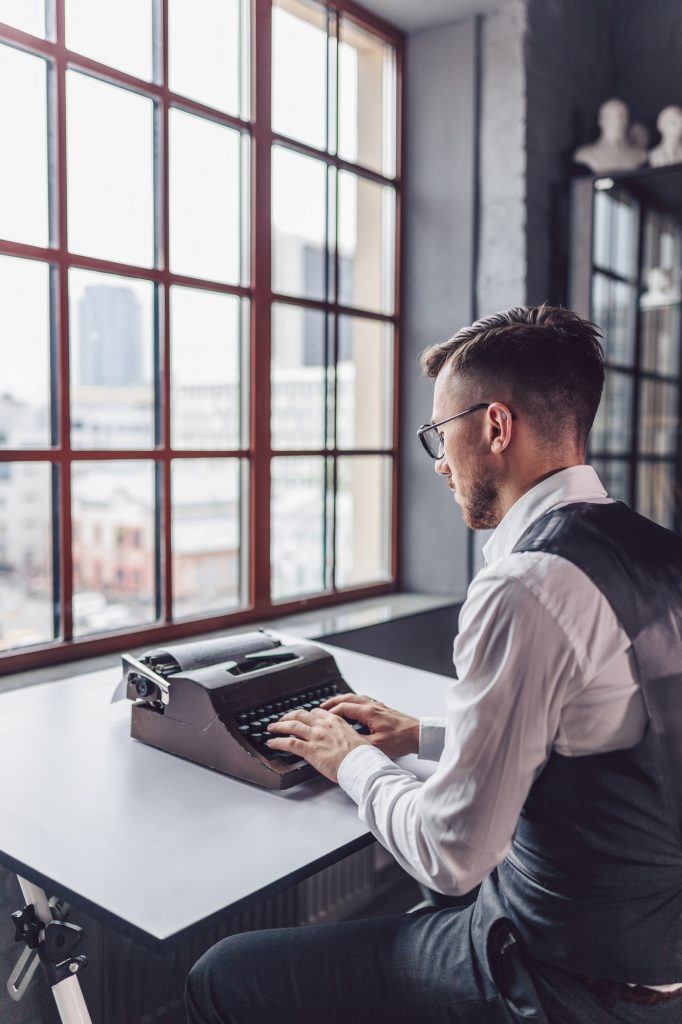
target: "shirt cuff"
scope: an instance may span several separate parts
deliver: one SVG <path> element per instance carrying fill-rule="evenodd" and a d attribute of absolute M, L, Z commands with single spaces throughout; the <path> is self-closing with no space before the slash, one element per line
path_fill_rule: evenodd
<path fill-rule="evenodd" d="M 445 720 L 438 718 L 424 718 L 420 720 L 418 757 L 425 760 L 438 761 L 444 749 L 445 735 Z"/>
<path fill-rule="evenodd" d="M 360 803 L 367 778 L 386 767 L 396 768 L 394 762 L 386 755 L 377 748 L 368 744 L 363 744 L 353 748 L 344 758 L 337 769 L 337 780 L 339 785 L 356 804 Z"/>

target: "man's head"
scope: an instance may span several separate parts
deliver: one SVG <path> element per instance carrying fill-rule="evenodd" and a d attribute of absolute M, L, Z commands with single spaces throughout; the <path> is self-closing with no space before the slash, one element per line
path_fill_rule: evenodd
<path fill-rule="evenodd" d="M 512 502 L 539 479 L 558 469 L 583 462 L 587 437 L 599 404 L 604 380 L 603 355 L 598 328 L 570 310 L 544 305 L 515 308 L 489 316 L 457 332 L 451 339 L 426 349 L 421 356 L 422 371 L 435 380 L 433 424 L 481 403 L 485 406 L 445 424 L 437 431 L 443 438 L 444 454 L 435 464 L 437 472 L 446 476 L 468 524 L 476 529 L 496 526 Z"/>

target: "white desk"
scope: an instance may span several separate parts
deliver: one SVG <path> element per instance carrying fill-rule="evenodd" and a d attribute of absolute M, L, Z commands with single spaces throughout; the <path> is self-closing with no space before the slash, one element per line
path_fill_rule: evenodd
<path fill-rule="evenodd" d="M 320 778 L 283 792 L 266 790 L 204 768 L 132 740 L 129 735 L 130 702 L 109 703 L 120 673 L 108 670 L 75 678 L 10 692 L 0 699 L 0 862 L 19 875 L 133 937 L 161 950 L 235 909 L 284 888 L 371 842 L 372 836 L 358 818 L 356 807 L 339 788 Z M 426 716 L 443 714 L 447 678 L 336 648 L 330 648 L 350 686 L 411 714 Z M 423 778 L 434 767 L 411 756 L 403 762 Z"/>

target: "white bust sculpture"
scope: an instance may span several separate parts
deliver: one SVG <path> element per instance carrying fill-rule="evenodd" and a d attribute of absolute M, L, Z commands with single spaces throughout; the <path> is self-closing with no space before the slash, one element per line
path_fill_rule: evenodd
<path fill-rule="evenodd" d="M 682 107 L 675 105 L 669 105 L 661 110 L 658 116 L 657 127 L 662 137 L 658 145 L 649 151 L 649 160 L 652 166 L 662 166 L 682 162 Z"/>
<path fill-rule="evenodd" d="M 647 291 L 643 293 L 640 299 L 641 308 L 650 308 L 680 302 L 679 271 L 676 273 L 673 267 L 651 267 L 646 274 Z"/>
<path fill-rule="evenodd" d="M 599 107 L 598 121 L 601 133 L 597 141 L 591 144 L 580 147 L 574 152 L 574 160 L 584 164 L 597 174 L 613 171 L 637 169 L 647 161 L 647 153 L 644 147 L 632 141 L 629 135 L 629 112 L 626 104 L 618 99 L 609 99 Z"/>

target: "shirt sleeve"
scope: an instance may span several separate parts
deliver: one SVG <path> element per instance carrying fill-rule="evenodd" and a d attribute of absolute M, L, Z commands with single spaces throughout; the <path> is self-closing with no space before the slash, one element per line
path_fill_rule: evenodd
<path fill-rule="evenodd" d="M 437 761 L 440 757 L 443 751 L 445 739 L 445 719 L 425 718 L 420 720 L 418 759 Z"/>
<path fill-rule="evenodd" d="M 422 883 L 445 894 L 464 894 L 481 881 L 507 854 L 521 809 L 534 779 L 547 760 L 557 731 L 566 690 L 579 669 L 572 645 L 555 618 L 519 578 L 504 577 L 486 569 L 473 581 L 460 615 L 460 630 L 453 649 L 458 678 L 448 688 L 443 751 L 435 773 L 423 783 L 373 747 L 365 746 L 352 750 L 339 768 L 339 784 L 358 803 L 360 817 L 409 874 Z"/>

